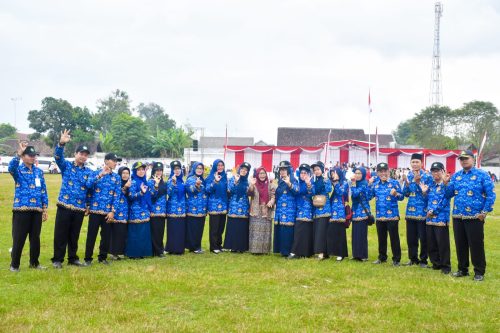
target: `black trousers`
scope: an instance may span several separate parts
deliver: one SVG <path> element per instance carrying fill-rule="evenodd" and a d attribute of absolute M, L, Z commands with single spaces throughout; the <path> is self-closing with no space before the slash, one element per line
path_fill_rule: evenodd
<path fill-rule="evenodd" d="M 475 274 L 484 275 L 486 268 L 486 262 L 484 246 L 484 222 L 477 219 L 461 219 L 453 218 L 453 226 L 458 264 L 458 270 L 464 272 L 468 272 L 469 266 L 469 250 Z"/>
<path fill-rule="evenodd" d="M 77 254 L 78 246 L 78 241 L 85 212 L 75 211 L 59 206 L 58 206 L 56 214 L 54 233 L 54 255 L 51 262 L 63 262 L 66 252 L 66 246 L 68 249 L 68 262 L 73 262 L 79 259 Z"/>
<path fill-rule="evenodd" d="M 12 227 L 12 233 L 13 243 L 11 255 L 11 266 L 14 268 L 19 268 L 22 251 L 27 237 L 29 234 L 30 248 L 30 265 L 35 266 L 39 266 L 40 244 L 40 237 L 42 222 L 42 212 L 33 211 L 15 212 L 13 212 Z"/>
<path fill-rule="evenodd" d="M 153 256 L 158 256 L 163 254 L 164 250 L 163 240 L 165 233 L 165 217 L 156 216 L 150 218 L 150 226 L 152 242 L 153 250 Z"/>
<path fill-rule="evenodd" d="M 222 250 L 222 235 L 223 235 L 226 223 L 226 214 L 220 214 L 216 215 L 209 215 L 209 233 L 210 251 L 218 250 Z"/>
<path fill-rule="evenodd" d="M 376 222 L 378 241 L 378 246 L 379 254 L 378 259 L 382 261 L 386 261 L 388 256 L 387 255 L 387 235 L 389 234 L 391 246 L 391 249 L 393 257 L 392 258 L 393 262 L 400 262 L 401 258 L 401 253 L 400 240 L 399 236 L 398 227 L 399 221 L 378 221 Z"/>
<path fill-rule="evenodd" d="M 101 261 L 106 260 L 110 246 L 111 234 L 111 225 L 105 221 L 106 215 L 90 214 L 89 217 L 87 237 L 86 242 L 85 261 L 93 261 L 93 253 L 99 228 L 101 229 L 100 235 L 101 239 L 100 242 L 98 260 Z"/>
<path fill-rule="evenodd" d="M 425 221 L 421 221 L 413 220 L 406 219 L 406 234 L 408 247 L 408 251 L 409 259 L 414 263 L 422 263 L 427 264 L 428 255 L 427 250 L 427 234 Z M 419 245 L 420 240 L 420 256 L 418 252 Z"/>
<path fill-rule="evenodd" d="M 127 237 L 128 226 L 127 223 L 121 223 L 115 222 L 110 225 L 111 227 L 111 232 L 110 253 L 116 256 L 125 254 L 125 250 Z"/>
<path fill-rule="evenodd" d="M 450 250 L 449 229 L 447 225 L 446 227 L 440 226 L 426 225 L 427 240 L 428 248 L 429 258 L 434 268 L 438 268 L 443 270 L 450 271 L 451 269 L 450 254 Z"/>

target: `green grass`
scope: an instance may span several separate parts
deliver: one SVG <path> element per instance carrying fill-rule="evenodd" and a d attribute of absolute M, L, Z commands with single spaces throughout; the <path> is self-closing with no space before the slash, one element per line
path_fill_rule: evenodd
<path fill-rule="evenodd" d="M 217 256 L 212 254 L 175 256 L 162 259 L 117 262 L 108 267 L 97 265 L 87 268 L 66 267 L 62 270 L 35 271 L 28 269 L 28 241 L 25 246 L 19 275 L 9 272 L 11 237 L 11 207 L 13 195 L 13 182 L 9 175 L 1 174 L 0 180 L 0 331 L 164 331 L 230 332 L 253 331 L 277 332 L 296 331 L 318 332 L 329 331 L 390 331 L 394 332 L 445 331 L 500 332 L 500 205 L 498 200 L 493 214 L 488 216 L 485 231 L 487 266 L 486 280 L 482 283 L 474 283 L 471 278 L 455 279 L 435 271 L 412 267 L 395 267 L 347 261 L 338 263 L 333 260 L 319 262 L 312 259 L 288 261 L 274 255 L 264 256 L 225 253 Z M 60 176 L 46 175 L 50 198 L 49 221 L 45 222 L 42 229 L 41 263 L 50 267 L 56 199 L 60 184 Z M 369 259 L 377 259 L 375 228 L 371 226 L 369 237 Z M 400 233 L 404 262 L 407 258 L 404 223 L 400 224 Z M 86 232 L 86 219 L 81 233 L 79 254 L 82 258 Z M 454 243 L 451 236 L 452 266 L 456 271 L 456 259 Z M 204 248 L 208 249 L 208 222 L 203 240 Z"/>

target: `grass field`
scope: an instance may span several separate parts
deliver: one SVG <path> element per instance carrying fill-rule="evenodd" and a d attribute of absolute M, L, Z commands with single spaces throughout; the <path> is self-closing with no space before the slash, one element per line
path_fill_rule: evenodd
<path fill-rule="evenodd" d="M 274 255 L 258 256 L 231 253 L 175 256 L 166 258 L 116 262 L 109 266 L 96 265 L 86 268 L 64 267 L 63 271 L 50 268 L 56 200 L 60 184 L 60 175 L 46 175 L 50 199 L 49 219 L 42 227 L 41 263 L 49 268 L 45 271 L 29 270 L 28 241 L 25 246 L 21 264 L 21 272 L 17 274 L 9 272 L 11 237 L 11 208 L 13 197 L 13 182 L 9 175 L 0 174 L 0 331 L 101 331 L 243 332 L 248 331 L 271 332 L 301 331 L 314 332 L 355 331 L 383 331 L 402 332 L 437 331 L 500 332 L 500 199 L 496 203 L 494 213 L 488 216 L 485 231 L 487 270 L 485 282 L 477 283 L 470 278 L 455 279 L 432 270 L 413 267 L 393 267 L 389 265 L 374 265 L 346 260 L 338 263 L 333 260 L 318 261 L 311 259 L 288 261 Z M 369 237 L 369 254 L 371 261 L 377 257 L 375 228 L 371 226 Z M 407 258 L 404 222 L 400 224 L 400 233 L 404 263 Z M 86 218 L 81 233 L 79 255 L 83 257 L 87 222 Z M 451 235 L 452 267 L 456 270 L 456 258 L 453 238 Z M 203 240 L 204 248 L 208 249 L 208 222 Z M 400 208 L 404 213 L 404 203 Z"/>

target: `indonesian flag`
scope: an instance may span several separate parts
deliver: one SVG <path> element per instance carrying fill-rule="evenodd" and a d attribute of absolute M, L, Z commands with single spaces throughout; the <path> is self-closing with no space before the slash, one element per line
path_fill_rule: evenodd
<path fill-rule="evenodd" d="M 481 162 L 483 150 L 487 139 L 487 132 L 486 130 L 481 144 L 479 149 L 477 161 L 476 159 L 476 165 L 479 169 L 481 166 Z"/>

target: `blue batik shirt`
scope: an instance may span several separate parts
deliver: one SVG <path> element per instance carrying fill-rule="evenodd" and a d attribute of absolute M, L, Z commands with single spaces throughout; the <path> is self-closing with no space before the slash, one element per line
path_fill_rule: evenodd
<path fill-rule="evenodd" d="M 324 177 L 318 177 L 315 181 L 313 185 L 315 188 L 315 195 L 326 195 L 326 204 L 322 207 L 314 207 L 313 212 L 313 218 L 329 217 L 330 219 L 331 213 L 331 205 L 329 204 L 330 200 L 330 193 L 332 190 L 332 185 L 330 181 L 322 178 Z M 321 190 L 318 190 L 318 183 L 320 186 Z M 320 184 L 323 183 L 323 185 Z"/>
<path fill-rule="evenodd" d="M 353 214 L 352 221 L 363 221 L 368 219 L 368 214 L 371 214 L 371 210 L 369 202 L 373 197 L 373 192 L 366 183 L 361 185 L 352 186 L 350 187 L 352 202 L 352 210 Z"/>
<path fill-rule="evenodd" d="M 493 182 L 488 174 L 484 171 L 473 167 L 469 171 L 461 170 L 455 173 L 451 178 L 450 182 L 447 187 L 450 196 L 454 196 L 453 218 L 470 219 L 477 219 L 479 214 L 492 212 L 496 197 Z"/>
<path fill-rule="evenodd" d="M 58 145 L 55 150 L 54 157 L 62 176 L 62 182 L 60 192 L 58 199 L 57 205 L 71 210 L 84 212 L 86 209 L 88 200 L 87 195 L 88 190 L 92 187 L 93 184 L 91 180 L 92 170 L 85 166 L 79 166 L 74 162 L 67 161 L 64 157 L 64 146 Z"/>
<path fill-rule="evenodd" d="M 228 217 L 239 218 L 248 218 L 250 213 L 249 190 L 249 183 L 242 178 L 244 177 L 240 177 L 240 181 L 236 185 L 234 177 L 229 180 L 228 187 L 228 191 L 230 195 L 228 213 Z"/>
<path fill-rule="evenodd" d="M 94 185 L 89 189 L 90 199 L 90 214 L 106 215 L 111 211 L 115 212 L 119 199 L 119 194 L 121 191 L 121 180 L 119 175 L 113 172 L 105 175 L 101 178 L 98 178 L 100 171 L 91 172 L 90 181 Z"/>
<path fill-rule="evenodd" d="M 198 217 L 202 217 L 206 216 L 207 212 L 207 196 L 205 192 L 205 185 L 203 181 L 198 189 L 195 184 L 199 176 L 194 175 L 194 176 L 189 177 L 186 181 L 187 205 L 186 214 L 188 216 Z"/>
<path fill-rule="evenodd" d="M 9 162 L 8 170 L 15 182 L 15 193 L 14 198 L 13 211 L 33 211 L 42 212 L 44 208 L 48 208 L 48 196 L 43 171 L 34 165 L 30 169 L 23 163 L 20 164 L 20 156 L 16 156 Z"/>
<path fill-rule="evenodd" d="M 302 221 L 311 222 L 313 218 L 313 210 L 312 197 L 314 194 L 314 188 L 312 185 L 309 189 L 306 185 L 305 182 L 299 181 L 299 192 L 296 196 L 296 221 Z"/>
<path fill-rule="evenodd" d="M 299 192 L 299 186 L 297 180 L 291 178 L 290 181 L 292 185 L 290 188 L 284 181 L 280 179 L 276 191 L 276 203 L 275 220 L 275 224 L 290 226 L 294 225 L 296 217 L 296 196 Z"/>
<path fill-rule="evenodd" d="M 376 202 L 376 215 L 377 221 L 399 221 L 399 216 L 398 201 L 402 201 L 404 197 L 398 181 L 393 179 L 388 179 L 387 181 L 383 181 L 378 178 L 369 186 L 375 198 Z M 397 192 L 396 196 L 391 195 L 390 192 L 395 188 Z"/>
<path fill-rule="evenodd" d="M 159 184 L 159 188 L 155 188 L 155 182 L 152 178 L 148 181 L 148 185 L 151 193 L 152 204 L 152 208 L 150 212 L 150 217 L 166 217 L 167 203 L 167 191 L 166 184 Z"/>
<path fill-rule="evenodd" d="M 331 204 L 331 215 L 330 222 L 345 222 L 345 204 L 343 198 L 347 196 L 349 189 L 347 182 L 343 182 L 342 184 L 337 182 L 333 187 L 333 191 L 330 202 Z"/>
<path fill-rule="evenodd" d="M 436 183 L 434 180 L 429 186 L 427 193 L 428 203 L 427 210 L 432 211 L 433 217 L 425 219 L 427 225 L 443 226 L 447 226 L 449 222 L 450 214 L 450 197 L 447 193 L 446 188 L 443 183 Z"/>
<path fill-rule="evenodd" d="M 186 217 L 186 200 L 185 187 L 183 187 L 182 193 L 178 194 L 178 183 L 174 185 L 172 179 L 169 179 L 167 183 L 167 192 L 168 196 L 167 205 L 167 217 Z"/>
<path fill-rule="evenodd" d="M 409 198 L 408 201 L 406 211 L 406 219 L 412 221 L 426 221 L 427 205 L 427 197 L 423 194 L 419 184 L 414 181 L 414 175 L 412 171 L 408 175 L 408 185 L 405 185 L 403 191 L 404 195 Z M 419 172 L 421 176 L 420 182 L 427 185 L 431 184 L 433 181 L 432 176 L 424 171 L 425 170 L 420 170 Z"/>

